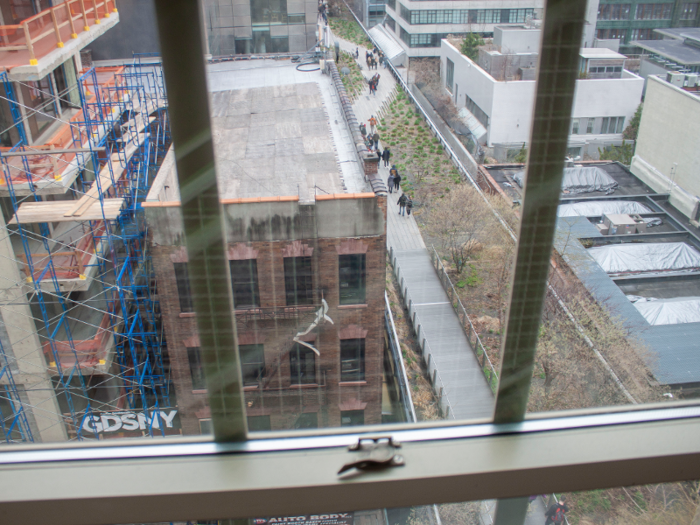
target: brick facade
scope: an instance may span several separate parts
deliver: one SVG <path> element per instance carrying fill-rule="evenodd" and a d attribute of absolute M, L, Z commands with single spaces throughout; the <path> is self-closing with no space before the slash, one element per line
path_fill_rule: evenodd
<path fill-rule="evenodd" d="M 270 308 L 286 312 L 285 318 L 270 319 L 258 314 L 256 310 L 236 311 L 239 344 L 264 344 L 265 366 L 264 386 L 244 387 L 248 416 L 269 416 L 272 429 L 293 429 L 300 413 L 317 413 L 318 427 L 335 427 L 341 424 L 341 410 L 364 410 L 364 424 L 381 424 L 384 338 L 384 300 L 386 237 L 385 233 L 373 236 L 262 241 L 229 243 L 227 252 L 229 259 L 256 258 L 261 311 L 270 312 Z M 173 263 L 182 261 L 184 250 L 181 246 L 154 245 L 152 251 L 172 373 L 183 434 L 200 434 L 199 420 L 209 418 L 209 412 L 206 391 L 193 391 L 187 348 L 198 345 L 195 314 L 181 313 Z M 320 352 L 320 357 L 316 357 L 316 385 L 291 385 L 289 352 L 294 346 L 293 337 L 299 332 L 304 332 L 313 320 L 323 298 L 329 305 L 328 315 L 334 324 L 326 322 L 301 339 L 311 342 Z M 295 307 L 292 319 L 286 304 L 284 256 L 310 256 L 312 260 L 314 306 Z M 340 305 L 339 274 L 339 255 L 346 253 L 365 253 L 365 304 Z M 353 334 L 365 334 L 365 381 L 341 383 L 340 378 L 340 340 Z M 386 198 L 378 195 L 376 202 L 385 217 Z"/>

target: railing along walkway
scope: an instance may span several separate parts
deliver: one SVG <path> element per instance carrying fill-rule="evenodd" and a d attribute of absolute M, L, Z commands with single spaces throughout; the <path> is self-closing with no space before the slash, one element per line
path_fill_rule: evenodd
<path fill-rule="evenodd" d="M 397 251 L 391 250 L 390 255 L 403 300 L 416 333 L 419 345 L 443 414 L 446 418 L 460 420 L 492 417 L 494 397 L 490 386 L 482 370 L 482 366 L 468 341 L 462 324 L 433 266 L 430 255 L 425 249 L 417 250 Z"/>

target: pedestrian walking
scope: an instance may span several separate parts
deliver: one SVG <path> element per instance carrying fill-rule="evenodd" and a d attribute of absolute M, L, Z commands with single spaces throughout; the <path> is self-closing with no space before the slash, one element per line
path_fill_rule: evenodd
<path fill-rule="evenodd" d="M 407 214 L 410 215 L 412 210 L 413 204 L 413 202 L 411 198 L 409 196 L 406 205 Z"/>
<path fill-rule="evenodd" d="M 564 523 L 565 518 L 565 514 L 569 509 L 565 502 L 565 496 L 562 496 L 559 500 L 552 505 L 550 507 L 545 514 L 546 519 L 545 525 Z"/>
<path fill-rule="evenodd" d="M 370 126 L 370 131 L 372 134 L 376 133 L 376 128 L 377 122 L 376 118 L 372 115 L 371 116 L 368 122 L 369 122 Z"/>
<path fill-rule="evenodd" d="M 402 194 L 397 202 L 398 205 L 400 206 L 399 215 L 405 216 L 406 207 L 408 200 L 408 196 L 407 198 L 406 194 Z"/>
<path fill-rule="evenodd" d="M 400 188 L 400 183 L 402 179 L 402 177 L 397 173 L 395 176 L 395 180 L 394 182 L 395 186 L 395 190 L 398 192 Z"/>
<path fill-rule="evenodd" d="M 366 125 L 363 123 L 362 122 L 359 126 L 359 128 L 360 132 L 364 139 L 367 135 Z"/>
<path fill-rule="evenodd" d="M 375 147 L 378 148 L 378 146 L 380 138 L 379 134 L 375 132 L 373 135 L 373 139 L 375 144 Z"/>
<path fill-rule="evenodd" d="M 388 167 L 389 165 L 389 161 L 391 154 L 390 150 L 389 148 L 385 148 L 385 149 L 382 156 L 384 163 L 384 167 Z"/>
<path fill-rule="evenodd" d="M 359 49 L 360 48 L 356 47 L 356 52 L 355 50 L 354 58 L 357 59 L 359 58 Z"/>
<path fill-rule="evenodd" d="M 382 157 L 382 153 L 379 148 L 379 147 L 376 148 L 376 152 L 378 159 L 378 161 L 381 161 Z"/>
<path fill-rule="evenodd" d="M 389 193 L 393 193 L 394 181 L 394 175 L 390 172 L 387 182 L 388 188 Z"/>

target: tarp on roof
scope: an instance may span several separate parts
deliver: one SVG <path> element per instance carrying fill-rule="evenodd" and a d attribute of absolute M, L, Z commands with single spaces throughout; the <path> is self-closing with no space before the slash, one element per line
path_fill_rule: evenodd
<path fill-rule="evenodd" d="M 576 167 L 565 168 L 562 183 L 562 193 L 569 194 L 573 194 L 597 192 L 603 192 L 607 194 L 613 193 L 619 184 L 604 170 L 596 166 L 574 166 Z M 522 188 L 524 183 L 525 172 L 524 170 L 517 173 L 513 176 L 518 185 Z"/>
<path fill-rule="evenodd" d="M 391 62 L 395 66 L 403 66 L 406 60 L 406 53 L 404 49 L 388 31 L 381 24 L 377 24 L 368 31 L 371 36 L 384 54 Z"/>
<path fill-rule="evenodd" d="M 561 204 L 558 208 L 557 215 L 561 217 L 581 216 L 588 217 L 597 217 L 606 214 L 637 214 L 652 213 L 651 209 L 642 203 L 634 201 L 603 200 L 605 201 L 589 201 L 574 203 Z"/>
<path fill-rule="evenodd" d="M 700 270 L 700 252 L 691 246 L 682 242 L 674 242 L 670 243 L 626 243 L 588 248 L 588 253 L 593 257 L 603 270 L 610 274 L 665 271 Z"/>
<path fill-rule="evenodd" d="M 635 296 L 627 296 L 633 301 L 636 308 L 651 325 L 661 325 L 678 324 L 700 322 L 700 297 L 684 297 L 665 299 L 648 298 Z"/>

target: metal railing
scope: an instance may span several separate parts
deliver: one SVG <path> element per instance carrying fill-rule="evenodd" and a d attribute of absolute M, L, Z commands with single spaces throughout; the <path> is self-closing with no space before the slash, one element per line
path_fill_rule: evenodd
<path fill-rule="evenodd" d="M 45 47 L 40 51 L 36 49 L 37 44 L 45 39 L 49 40 L 51 44 L 50 49 L 60 48 L 64 47 L 64 38 L 74 39 L 78 38 L 78 33 L 89 31 L 91 24 L 100 24 L 102 18 L 108 18 L 112 12 L 117 12 L 115 0 L 68 0 L 53 7 L 48 8 L 33 16 L 27 18 L 18 24 L 0 26 L 0 51 L 14 51 L 27 50 L 29 54 L 29 65 L 37 65 L 37 55 L 47 55 Z"/>
<path fill-rule="evenodd" d="M 396 373 L 401 394 L 403 398 L 403 406 L 407 422 L 416 422 L 417 420 L 404 361 L 402 355 L 391 309 L 387 293 L 385 292 L 385 319 L 386 331 L 388 335 L 390 348 L 394 360 L 400 369 L 400 373 Z"/>
<path fill-rule="evenodd" d="M 440 281 L 445 291 L 448 295 L 451 303 L 457 314 L 462 328 L 467 338 L 469 344 L 493 393 L 496 393 L 498 382 L 498 376 L 490 360 L 483 344 L 469 317 L 469 316 L 450 279 L 438 254 L 433 245 L 430 254 L 432 263 L 438 275 Z"/>
<path fill-rule="evenodd" d="M 419 316 L 413 306 L 413 300 L 404 279 L 401 274 L 401 270 L 392 249 L 390 252 L 391 264 L 393 268 L 395 277 L 399 286 L 399 290 L 410 320 L 413 325 L 413 329 L 416 336 L 423 360 L 427 370 L 429 378 L 438 401 L 438 406 L 445 420 L 446 419 L 455 419 L 454 411 L 446 391 L 445 385 L 437 368 L 432 357 L 432 350 Z"/>

